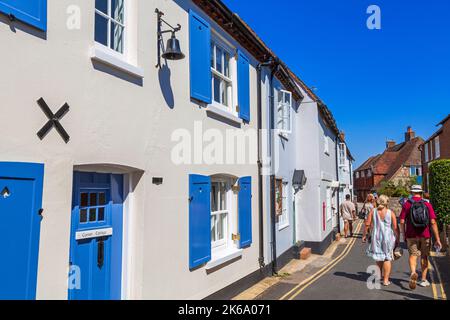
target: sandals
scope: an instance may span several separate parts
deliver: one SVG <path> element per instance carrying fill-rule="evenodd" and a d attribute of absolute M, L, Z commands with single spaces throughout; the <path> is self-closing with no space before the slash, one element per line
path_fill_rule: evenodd
<path fill-rule="evenodd" d="M 416 288 L 417 283 L 418 275 L 417 273 L 413 273 L 410 278 L 409 286 L 411 290 L 415 290 Z"/>
<path fill-rule="evenodd" d="M 383 284 L 382 282 L 383 286 L 388 286 L 392 284 L 392 282 L 390 281 L 386 282 L 388 283 L 383 282 Z"/>

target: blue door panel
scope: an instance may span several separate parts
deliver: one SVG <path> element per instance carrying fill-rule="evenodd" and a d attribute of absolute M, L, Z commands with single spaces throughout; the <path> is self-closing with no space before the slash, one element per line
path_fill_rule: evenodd
<path fill-rule="evenodd" d="M 47 27 L 47 0 L 0 0 L 0 12 L 9 15 L 14 15 L 15 18 L 23 22 L 33 26 L 41 30 L 46 31 Z"/>
<path fill-rule="evenodd" d="M 44 168 L 43 164 L 11 163 L 0 162 L 0 250 L 2 259 L 0 265 L 0 299 L 35 299 L 36 291 L 38 256 L 41 218 L 39 214 L 42 204 L 42 193 Z"/>
<path fill-rule="evenodd" d="M 122 211 L 123 195 L 123 176 L 119 175 L 75 172 L 74 177 L 72 220 L 70 259 L 70 264 L 79 268 L 81 275 L 80 288 L 69 288 L 69 299 L 80 300 L 100 300 L 121 299 L 122 236 L 123 215 Z M 113 235 L 80 240 L 76 240 L 76 233 L 100 229 L 107 229 L 112 227 Z"/>

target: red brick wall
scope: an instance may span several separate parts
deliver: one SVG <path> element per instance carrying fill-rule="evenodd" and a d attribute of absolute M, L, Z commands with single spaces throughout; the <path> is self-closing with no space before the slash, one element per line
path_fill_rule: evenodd
<path fill-rule="evenodd" d="M 440 135 L 441 158 L 442 159 L 450 159 L 450 120 L 445 123 L 443 127 L 443 131 Z"/>

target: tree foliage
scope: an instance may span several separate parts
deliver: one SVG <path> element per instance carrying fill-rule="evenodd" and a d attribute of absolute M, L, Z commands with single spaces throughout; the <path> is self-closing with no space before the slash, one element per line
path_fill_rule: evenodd
<path fill-rule="evenodd" d="M 431 163 L 429 168 L 430 170 L 430 199 L 438 218 L 438 222 L 441 228 L 445 225 L 450 226 L 450 159 L 445 160 L 438 160 Z"/>
<path fill-rule="evenodd" d="M 400 181 L 396 183 L 392 181 L 383 182 L 382 181 L 381 186 L 378 190 L 378 194 L 383 194 L 389 197 L 408 197 L 410 193 L 409 191 L 412 185 L 417 184 L 417 177 L 412 177 L 407 181 Z"/>

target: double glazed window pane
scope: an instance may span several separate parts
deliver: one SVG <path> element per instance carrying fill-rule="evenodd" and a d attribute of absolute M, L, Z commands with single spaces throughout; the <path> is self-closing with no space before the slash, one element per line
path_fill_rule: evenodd
<path fill-rule="evenodd" d="M 211 43 L 211 68 L 218 73 L 213 73 L 212 80 L 213 93 L 213 97 L 214 101 L 225 106 L 229 107 L 230 103 L 229 102 L 231 94 L 230 69 L 230 56 L 228 52 L 215 44 L 216 43 Z"/>
<path fill-rule="evenodd" d="M 96 0 L 95 27 L 95 41 L 108 47 L 115 51 L 122 53 L 124 52 L 124 0 Z"/>
<path fill-rule="evenodd" d="M 288 92 L 280 91 L 282 90 L 278 91 L 277 90 L 276 98 L 277 96 L 278 114 L 278 118 L 277 125 L 278 129 L 284 130 L 286 131 L 290 131 L 291 112 L 290 107 L 291 109 L 291 96 Z"/>
<path fill-rule="evenodd" d="M 231 89 L 231 87 L 228 82 L 215 75 L 213 75 L 213 93 L 214 101 L 220 104 L 227 106 L 229 106 L 228 99 L 229 92 Z"/>
<path fill-rule="evenodd" d="M 211 208 L 212 212 L 222 211 L 227 210 L 227 187 L 226 183 L 220 182 L 213 182 L 211 188 Z"/>
<path fill-rule="evenodd" d="M 228 217 L 227 206 L 228 206 L 227 199 L 227 194 L 228 188 L 226 182 L 213 182 L 211 186 L 211 211 L 212 209 L 211 218 L 211 239 L 212 243 L 219 242 L 217 241 L 225 240 L 226 235 L 227 221 Z"/>
<path fill-rule="evenodd" d="M 102 44 L 106 46 L 108 46 L 108 19 L 96 12 L 95 17 L 95 41 Z"/>
<path fill-rule="evenodd" d="M 227 213 L 224 213 L 220 214 L 216 214 L 211 216 L 211 242 L 215 242 L 226 239 L 225 238 L 225 229 L 226 225 Z"/>

